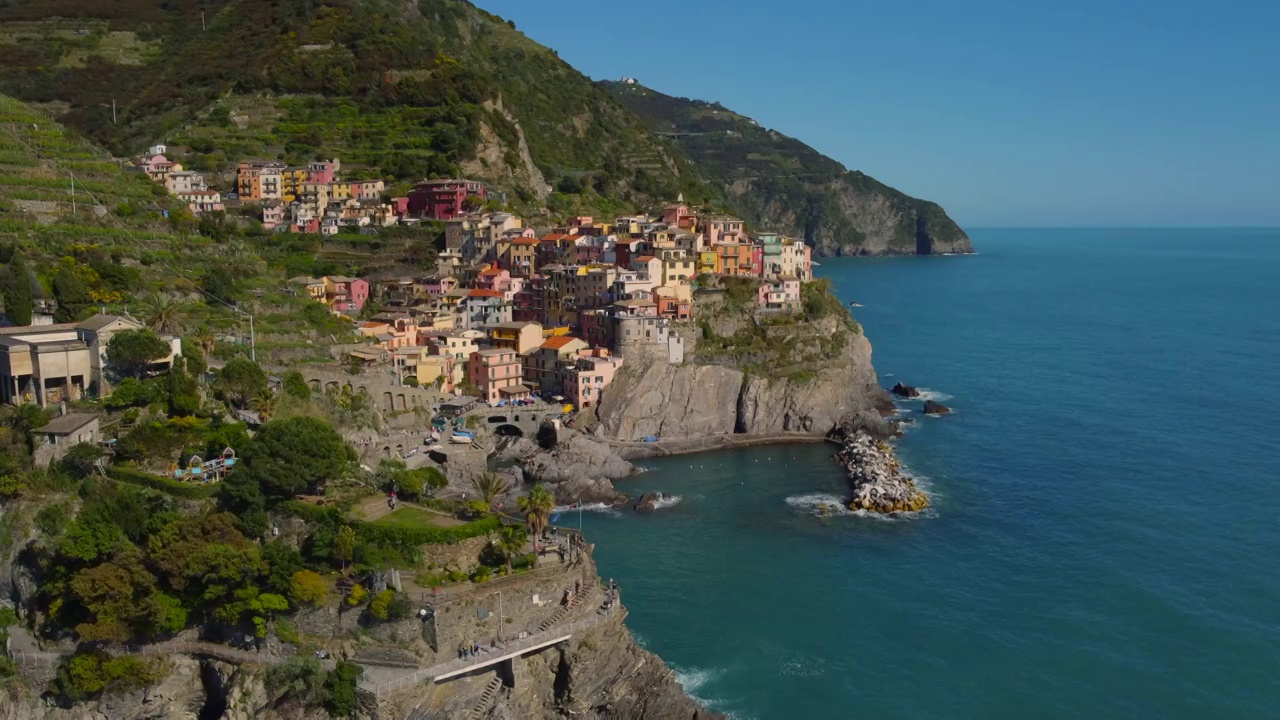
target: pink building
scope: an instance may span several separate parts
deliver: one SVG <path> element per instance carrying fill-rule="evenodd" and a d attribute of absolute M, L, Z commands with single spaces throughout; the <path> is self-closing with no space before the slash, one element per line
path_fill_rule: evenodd
<path fill-rule="evenodd" d="M 474 285 L 478 289 L 493 290 L 504 294 L 509 291 L 512 281 L 511 273 L 507 270 L 494 267 L 491 267 L 477 274 Z"/>
<path fill-rule="evenodd" d="M 495 348 L 472 352 L 468 366 L 469 383 L 480 389 L 482 398 L 491 405 L 496 405 L 503 400 L 527 399 L 530 394 L 529 388 L 523 384 L 523 367 L 515 350 L 503 348 Z"/>
<path fill-rule="evenodd" d="M 762 308 L 770 310 L 794 310 L 800 308 L 801 298 L 800 280 L 794 277 L 787 276 L 761 283 L 758 292 L 758 305 Z"/>
<path fill-rule="evenodd" d="M 307 167 L 307 179 L 309 183 L 318 183 L 327 184 L 335 182 L 336 176 L 337 165 L 336 161 L 322 161 L 310 163 Z"/>
<path fill-rule="evenodd" d="M 581 355 L 564 371 L 562 382 L 563 395 L 579 409 L 591 407 L 599 402 L 604 390 L 612 381 L 623 362 L 623 358 L 611 356 L 608 351 L 602 348 L 595 348 L 588 354 Z"/>
<path fill-rule="evenodd" d="M 665 224 L 673 226 L 679 225 L 682 219 L 690 216 L 690 209 L 685 204 L 676 204 L 664 207 L 662 219 Z"/>

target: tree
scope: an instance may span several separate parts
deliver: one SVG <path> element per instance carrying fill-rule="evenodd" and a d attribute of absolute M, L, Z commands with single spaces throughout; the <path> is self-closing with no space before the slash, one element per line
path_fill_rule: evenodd
<path fill-rule="evenodd" d="M 81 443 L 72 447 L 58 462 L 58 467 L 62 472 L 78 479 L 82 479 L 88 477 L 94 473 L 98 459 L 104 454 L 101 448 L 89 443 Z"/>
<path fill-rule="evenodd" d="M 484 501 L 488 507 L 492 507 L 493 502 L 497 497 L 506 493 L 509 487 L 508 482 L 500 475 L 490 472 L 483 472 L 472 475 L 471 482 L 472 486 Z"/>
<path fill-rule="evenodd" d="M 380 592 L 371 600 L 368 608 L 371 616 L 379 620 L 387 620 L 389 617 L 391 604 L 395 594 L 393 590 L 389 588 Z"/>
<path fill-rule="evenodd" d="M 267 529 L 266 498 L 262 491 L 259 481 L 245 465 L 238 463 L 219 486 L 218 493 L 219 506 L 239 518 L 240 524 L 246 534 L 253 537 L 261 537 Z"/>
<path fill-rule="evenodd" d="M 263 545 L 261 555 L 267 566 L 266 585 L 271 591 L 280 594 L 290 594 L 292 590 L 293 576 L 303 569 L 303 559 L 299 551 L 282 541 L 277 540 Z"/>
<path fill-rule="evenodd" d="M 267 375 L 258 364 L 244 357 L 235 357 L 228 362 L 220 372 L 215 389 L 222 398 L 238 408 L 245 409 L 258 394 L 267 390 L 268 380 Z"/>
<path fill-rule="evenodd" d="M 185 306 L 177 300 L 167 295 L 160 293 L 153 293 L 142 302 L 142 312 L 143 322 L 156 333 L 176 335 L 181 333 L 185 314 Z"/>
<path fill-rule="evenodd" d="M 264 493 L 270 496 L 289 497 L 308 490 L 315 490 L 322 482 L 342 476 L 355 454 L 328 423 L 312 417 L 296 417 L 264 423 L 245 454 L 245 464 Z"/>
<path fill-rule="evenodd" d="M 354 552 L 356 544 L 356 537 L 354 529 L 350 526 L 345 525 L 338 529 L 335 541 L 334 549 L 335 559 L 339 561 L 342 565 L 342 570 L 345 575 L 346 572 L 346 563 L 354 557 Z"/>
<path fill-rule="evenodd" d="M 521 511 L 526 513 L 527 524 L 534 537 L 535 552 L 538 548 L 538 539 L 544 529 L 548 526 L 550 513 L 554 509 L 555 501 L 553 494 L 549 491 L 543 483 L 537 483 L 527 496 L 519 498 L 518 506 Z"/>
<path fill-rule="evenodd" d="M 339 662 L 334 670 L 329 674 L 324 685 L 326 698 L 325 707 L 332 717 L 341 718 L 354 717 L 359 707 L 356 688 L 360 676 L 363 672 L 363 668 L 358 664 L 344 660 Z"/>
<path fill-rule="evenodd" d="M 4 293 L 5 311 L 14 325 L 19 326 L 31 325 L 33 313 L 33 306 L 30 273 L 21 253 L 14 253 L 10 263 L 6 280 L 4 284 Z"/>
<path fill-rule="evenodd" d="M 512 561 L 523 549 L 528 539 L 528 534 L 524 527 L 517 525 L 508 525 L 502 527 L 497 537 L 496 544 L 503 553 L 506 562 L 508 575 L 512 572 Z"/>
<path fill-rule="evenodd" d="M 300 399 L 307 399 L 311 397 L 311 390 L 306 381 L 301 373 L 296 371 L 290 371 L 283 377 L 283 388 L 285 393 L 293 397 Z"/>
<path fill-rule="evenodd" d="M 181 357 L 175 357 L 173 366 L 167 378 L 169 414 L 174 417 L 188 417 L 194 415 L 201 405 L 201 397 L 197 381 L 189 371 L 190 359 Z"/>
<path fill-rule="evenodd" d="M 154 331 L 145 328 L 137 330 L 127 330 L 116 333 L 109 341 L 107 351 L 107 363 L 121 375 L 139 378 L 144 377 L 152 364 L 166 357 L 171 351 L 170 345 L 157 336 Z"/>
<path fill-rule="evenodd" d="M 328 585 L 322 576 L 312 570 L 300 570 L 293 574 L 290 585 L 289 596 L 297 606 L 318 606 L 322 604 L 329 594 Z"/>

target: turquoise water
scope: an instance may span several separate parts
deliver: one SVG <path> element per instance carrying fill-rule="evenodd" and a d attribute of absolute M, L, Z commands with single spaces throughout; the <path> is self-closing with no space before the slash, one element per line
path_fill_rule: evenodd
<path fill-rule="evenodd" d="M 820 273 L 833 279 L 841 297 L 866 304 L 854 311 L 875 346 L 875 362 L 886 388 L 898 379 L 931 389 L 958 411 L 948 418 L 920 420 L 901 442 L 900 454 L 931 490 L 937 507 L 925 517 L 899 521 L 850 516 L 819 520 L 802 511 L 806 496 L 843 493 L 844 485 L 824 446 L 773 447 L 650 461 L 651 471 L 621 485 L 628 493 L 656 490 L 680 496 L 681 502 L 652 516 L 585 514 L 602 573 L 618 580 L 635 635 L 676 669 L 689 690 L 715 708 L 741 718 L 853 717 L 892 718 L 1259 718 L 1280 716 L 1280 308 L 1280 230 L 1002 230 L 975 232 L 975 257 L 824 260 Z"/>

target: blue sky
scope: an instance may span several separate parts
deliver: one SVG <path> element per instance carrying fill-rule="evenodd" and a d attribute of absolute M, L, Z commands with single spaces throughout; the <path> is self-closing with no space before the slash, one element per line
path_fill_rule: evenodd
<path fill-rule="evenodd" d="M 964 226 L 1280 225 L 1280 2 L 1206 2 L 983 0 L 957 1 L 761 0 L 476 0 L 481 7 L 504 17 L 594 79 L 631 76 L 667 94 L 716 100 L 908 193 L 940 202 Z"/>

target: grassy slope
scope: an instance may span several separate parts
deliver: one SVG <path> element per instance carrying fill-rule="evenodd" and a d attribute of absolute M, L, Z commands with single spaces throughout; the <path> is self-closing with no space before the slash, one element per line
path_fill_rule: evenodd
<path fill-rule="evenodd" d="M 313 156 L 340 155 L 351 166 L 403 180 L 450 173 L 474 156 L 482 122 L 500 139 L 507 161 L 516 161 L 517 127 L 483 103 L 501 100 L 527 138 L 532 158 L 554 187 L 585 183 L 591 190 L 555 200 L 567 210 L 573 206 L 622 207 L 671 197 L 680 190 L 696 198 L 703 189 L 678 151 L 649 133 L 641 122 L 593 82 L 501 20 L 461 0 L 275 0 L 214 0 L 206 3 L 209 28 L 202 33 L 196 4 L 143 0 L 0 0 L 0 45 L 10 52 L 0 75 L 0 90 L 25 100 L 52 103 L 60 118 L 118 153 L 134 152 L 164 137 L 186 146 L 188 165 L 207 170 L 224 169 L 241 156 L 264 156 L 298 160 Z M 531 203 L 532 178 L 489 177 Z M 121 123 L 110 123 L 111 99 L 117 100 Z M 55 15 L 83 20 L 53 21 Z"/>
<path fill-rule="evenodd" d="M 53 277 L 62 262 L 92 270 L 100 289 L 119 294 L 93 306 L 145 314 L 145 303 L 157 291 L 183 302 L 187 328 L 206 326 L 220 333 L 243 334 L 245 322 L 230 308 L 206 297 L 201 291 L 216 273 L 234 278 L 234 301 L 257 316 L 259 352 L 277 347 L 293 361 L 307 356 L 328 357 L 322 350 L 303 341 L 338 330 L 322 313 L 314 317 L 305 312 L 314 304 L 294 296 L 283 280 L 307 272 L 362 273 L 419 256 L 422 244 L 435 242 L 412 234 L 397 238 L 339 237 L 323 243 L 315 236 L 269 236 L 258 233 L 252 224 L 231 220 L 195 222 L 160 187 L 139 173 L 125 170 L 108 154 L 33 108 L 0 94 L 0 246 L 18 248 L 52 297 Z M 70 176 L 76 177 L 76 200 L 73 211 Z"/>
<path fill-rule="evenodd" d="M 963 233 L 937 204 L 913 198 L 860 172 L 850 170 L 798 140 L 758 126 L 753 120 L 713 103 L 669 96 L 642 86 L 605 82 L 603 86 L 641 117 L 653 131 L 663 133 L 697 133 L 675 141 L 694 160 L 710 186 L 727 191 L 732 202 L 754 223 L 769 226 L 771 209 L 781 206 L 797 209 L 799 229 L 808 231 L 821 226 L 845 245 L 858 245 L 862 235 L 855 220 L 841 210 L 830 185 L 837 180 L 858 195 L 882 195 L 900 214 L 920 214 L 942 239 L 963 237 Z M 895 240 L 904 244 L 915 243 L 915 223 L 905 223 L 897 229 Z"/>

